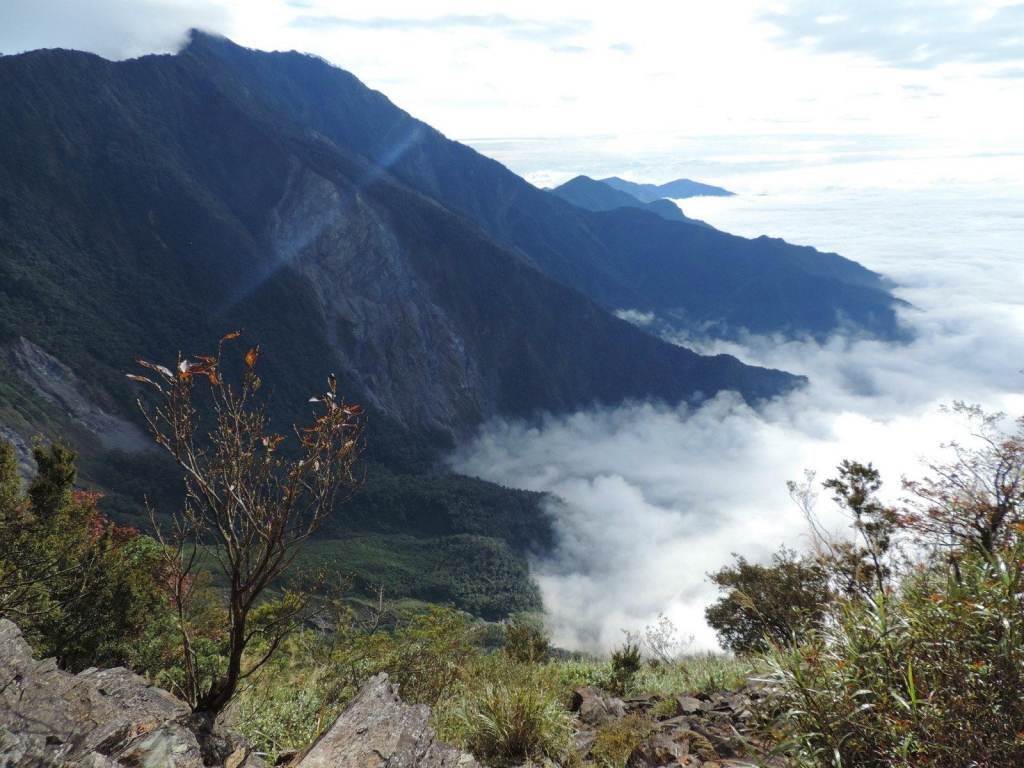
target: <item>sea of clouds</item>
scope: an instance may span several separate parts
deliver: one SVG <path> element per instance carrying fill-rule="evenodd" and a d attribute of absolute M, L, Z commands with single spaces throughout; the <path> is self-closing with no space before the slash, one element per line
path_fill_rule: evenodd
<path fill-rule="evenodd" d="M 728 352 L 746 361 L 808 375 L 808 388 L 755 409 L 728 393 L 695 407 L 640 403 L 546 418 L 534 423 L 494 421 L 451 459 L 456 469 L 507 485 L 549 491 L 562 500 L 550 506 L 560 541 L 553 555 L 533 563 L 556 643 L 566 647 L 604 651 L 623 642 L 623 630 L 643 627 L 663 612 L 701 648 L 716 648 L 715 635 L 703 621 L 703 610 L 718 594 L 705 575 L 732 561 L 733 552 L 763 562 L 783 543 L 798 549 L 806 545 L 807 525 L 785 488 L 808 468 L 825 480 L 843 458 L 872 462 L 882 470 L 888 499 L 898 500 L 900 475 L 920 476 L 922 458 L 940 458 L 942 441 L 964 436 L 963 427 L 941 412 L 941 405 L 960 399 L 1016 415 L 1024 408 L 1024 188 L 952 182 L 920 188 L 818 187 L 806 190 L 681 201 L 687 214 L 744 237 L 766 234 L 840 253 L 888 276 L 898 285 L 894 292 L 915 307 L 902 313 L 902 321 L 916 333 L 913 343 L 898 345 L 860 338 L 836 338 L 827 344 L 755 337 L 736 344 L 681 337 L 672 340 L 703 352 Z M 832 527 L 845 523 L 825 493 L 818 510 Z"/>

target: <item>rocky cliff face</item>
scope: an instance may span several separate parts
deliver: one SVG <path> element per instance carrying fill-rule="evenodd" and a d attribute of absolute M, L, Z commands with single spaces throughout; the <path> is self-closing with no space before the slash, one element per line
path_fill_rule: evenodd
<path fill-rule="evenodd" d="M 464 339 L 446 311 L 414 269 L 409 253 L 396 236 L 388 212 L 376 206 L 356 189 L 340 187 L 304 166 L 298 166 L 290 176 L 283 196 L 271 212 L 268 233 L 274 262 L 294 269 L 309 282 L 322 312 L 329 341 L 350 375 L 375 405 L 406 423 L 442 428 L 474 421 L 497 410 L 478 360 L 470 357 Z"/>

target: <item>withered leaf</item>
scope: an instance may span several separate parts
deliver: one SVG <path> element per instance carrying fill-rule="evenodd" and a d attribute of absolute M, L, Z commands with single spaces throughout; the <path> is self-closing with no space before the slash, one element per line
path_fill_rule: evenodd
<path fill-rule="evenodd" d="M 140 359 L 136 359 L 135 363 L 155 371 L 168 378 L 172 378 L 173 376 L 172 372 L 167 368 L 161 365 L 154 364 Z"/>
<path fill-rule="evenodd" d="M 258 348 L 252 348 L 246 353 L 245 360 L 247 366 L 251 369 L 255 366 L 258 356 Z"/>
<path fill-rule="evenodd" d="M 125 374 L 127 378 L 137 382 L 142 383 L 148 384 L 160 389 L 159 385 L 155 382 L 143 376 L 132 374 Z"/>

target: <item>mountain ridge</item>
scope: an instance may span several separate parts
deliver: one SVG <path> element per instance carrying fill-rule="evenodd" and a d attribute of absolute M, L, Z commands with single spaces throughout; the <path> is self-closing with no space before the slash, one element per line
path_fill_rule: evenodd
<path fill-rule="evenodd" d="M 266 53 L 244 49 L 224 39 L 195 34 L 183 53 L 217 63 L 223 73 L 245 81 L 249 94 L 263 93 L 291 114 L 311 117 L 313 127 L 336 144 L 351 148 L 398 179 L 479 225 L 550 277 L 579 290 L 608 310 L 631 309 L 654 311 L 669 319 L 695 297 L 688 293 L 656 299 L 637 290 L 636 283 L 644 274 L 635 267 L 633 255 L 640 254 L 646 266 L 670 278 L 689 251 L 690 228 L 678 229 L 670 240 L 660 240 L 656 252 L 645 234 L 631 227 L 631 236 L 608 241 L 601 218 L 609 213 L 583 211 L 526 182 L 498 163 L 454 141 L 395 106 L 386 97 L 363 86 L 355 77 L 327 65 L 321 60 L 295 53 Z M 745 330 L 756 332 L 820 338 L 852 326 L 890 340 L 902 337 L 895 310 L 901 304 L 888 293 L 881 276 L 835 254 L 820 253 L 814 268 L 808 269 L 807 249 L 793 246 L 760 253 L 759 242 L 722 234 L 714 259 L 704 255 L 702 268 L 713 274 L 718 263 L 727 262 L 739 251 L 746 273 L 738 286 L 734 270 L 726 270 L 723 279 L 703 287 L 711 303 L 723 307 L 723 318 L 742 306 L 763 306 L 765 321 Z M 771 277 L 777 266 L 796 267 L 798 279 L 769 293 L 759 290 L 758 281 Z M 805 319 L 788 313 L 791 306 L 816 301 L 814 326 L 800 325 Z M 711 323 L 726 336 L 735 337 L 738 330 L 721 321 Z M 875 289 L 844 296 L 844 283 Z M 831 285 L 818 285 L 823 278 Z"/>

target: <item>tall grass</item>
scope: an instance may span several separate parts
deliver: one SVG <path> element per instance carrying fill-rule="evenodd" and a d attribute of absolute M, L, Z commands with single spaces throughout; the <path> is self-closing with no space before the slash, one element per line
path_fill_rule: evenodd
<path fill-rule="evenodd" d="M 775 702 L 779 715 L 774 725 L 788 744 L 798 765 L 836 768 L 898 766 L 925 768 L 965 765 L 992 768 L 1024 764 L 1024 548 L 1020 546 L 996 556 L 966 555 L 956 568 L 926 567 L 906 579 L 898 592 L 869 601 L 844 602 L 831 625 L 811 635 L 805 644 L 792 649 L 775 648 L 770 677 L 778 686 Z"/>
<path fill-rule="evenodd" d="M 711 652 L 687 655 L 673 665 L 645 663 L 632 679 L 623 694 L 628 696 L 637 693 L 652 693 L 662 697 L 695 692 L 708 692 L 741 687 L 750 677 L 762 675 L 770 669 L 768 663 L 759 657 L 739 657 Z M 593 659 L 562 662 L 556 666 L 563 686 L 571 689 L 587 686 L 595 687 L 610 693 L 616 693 L 615 672 L 610 661 Z"/>

